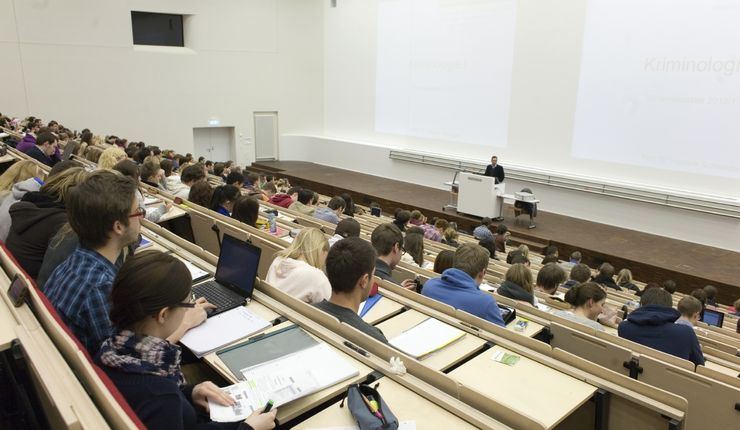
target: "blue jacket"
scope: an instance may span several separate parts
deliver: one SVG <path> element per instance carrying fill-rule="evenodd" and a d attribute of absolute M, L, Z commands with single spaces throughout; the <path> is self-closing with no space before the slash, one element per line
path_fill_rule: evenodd
<path fill-rule="evenodd" d="M 698 340 L 694 331 L 691 327 L 673 323 L 680 317 L 680 313 L 675 309 L 659 305 L 645 305 L 630 313 L 625 321 L 618 326 L 618 333 L 621 337 L 681 358 L 691 361 L 697 365 L 704 364 L 704 358 Z"/>
<path fill-rule="evenodd" d="M 340 220 L 339 218 L 333 210 L 327 207 L 317 207 L 314 211 L 313 216 L 317 218 L 334 224 L 338 224 Z"/>
<path fill-rule="evenodd" d="M 422 291 L 422 295 L 429 297 L 501 326 L 505 326 L 500 310 L 495 299 L 489 294 L 479 290 L 473 279 L 466 273 L 459 269 L 451 268 L 444 271 L 440 278 L 431 279 L 424 284 Z"/>

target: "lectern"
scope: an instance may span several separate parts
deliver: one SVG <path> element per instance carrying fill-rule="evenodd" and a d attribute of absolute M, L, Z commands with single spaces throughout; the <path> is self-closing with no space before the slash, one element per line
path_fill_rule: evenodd
<path fill-rule="evenodd" d="M 504 183 L 496 184 L 494 177 L 485 176 L 463 172 L 458 175 L 459 190 L 457 208 L 458 212 L 481 217 L 500 218 L 503 206 Z"/>

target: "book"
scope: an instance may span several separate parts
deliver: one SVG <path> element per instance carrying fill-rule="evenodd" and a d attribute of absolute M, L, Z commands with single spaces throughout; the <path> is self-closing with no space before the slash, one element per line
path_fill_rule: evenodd
<path fill-rule="evenodd" d="M 180 342 L 187 347 L 199 358 L 228 344 L 261 331 L 272 326 L 270 322 L 259 317 L 243 305 L 209 318 L 202 324 L 187 331 Z"/>
<path fill-rule="evenodd" d="M 222 389 L 237 401 L 234 406 L 222 406 L 209 401 L 210 418 L 215 422 L 231 422 L 243 420 L 256 410 L 260 410 L 270 399 L 278 407 L 316 392 L 358 375 L 360 371 L 326 343 L 321 343 L 306 349 L 260 364 L 246 368 L 242 370 L 244 381 Z"/>

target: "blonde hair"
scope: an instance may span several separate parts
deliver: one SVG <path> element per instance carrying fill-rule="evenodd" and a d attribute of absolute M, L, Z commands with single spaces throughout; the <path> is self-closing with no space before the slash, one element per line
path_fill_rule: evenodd
<path fill-rule="evenodd" d="M 283 250 L 277 253 L 277 255 L 286 258 L 301 259 L 310 265 L 323 271 L 325 268 L 321 258 L 321 253 L 328 251 L 329 247 L 328 240 L 322 231 L 316 228 L 303 228 L 300 232 L 290 246 Z"/>
<path fill-rule="evenodd" d="M 100 156 L 97 164 L 99 168 L 106 169 L 112 169 L 118 162 L 127 158 L 125 151 L 118 147 L 111 147 L 104 150 Z"/>
<path fill-rule="evenodd" d="M 514 283 L 518 285 L 528 292 L 532 293 L 533 289 L 533 279 L 531 271 L 523 264 L 517 263 L 519 264 L 513 264 L 508 270 L 505 275 L 505 279 L 510 282 Z"/>
<path fill-rule="evenodd" d="M 529 249 L 527 245 L 523 244 L 519 246 L 518 249 L 525 258 L 528 258 Z"/>
<path fill-rule="evenodd" d="M 38 175 L 38 167 L 35 161 L 29 160 L 21 160 L 12 164 L 0 177 L 0 194 L 11 190 L 14 184 L 29 179 Z"/>
<path fill-rule="evenodd" d="M 65 170 L 53 176 L 41 187 L 40 191 L 55 197 L 57 202 L 64 202 L 69 189 L 81 183 L 87 178 L 88 174 L 84 168 L 78 167 L 74 167 Z"/>
<path fill-rule="evenodd" d="M 630 270 L 625 268 L 619 271 L 616 281 L 617 285 L 620 285 L 632 282 L 632 274 Z"/>

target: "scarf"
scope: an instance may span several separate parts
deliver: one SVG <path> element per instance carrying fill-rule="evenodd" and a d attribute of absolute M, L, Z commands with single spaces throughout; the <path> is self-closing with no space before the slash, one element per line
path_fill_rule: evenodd
<path fill-rule="evenodd" d="M 180 367 L 180 360 L 181 350 L 179 346 L 171 344 L 167 341 L 153 336 L 140 337 L 130 330 L 122 330 L 104 341 L 99 354 L 99 359 L 102 364 L 110 368 L 126 373 L 155 375 L 164 377 L 173 381 L 181 387 L 186 383 Z"/>

